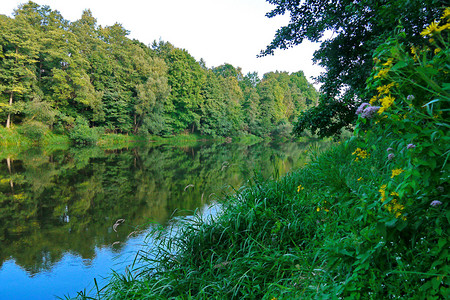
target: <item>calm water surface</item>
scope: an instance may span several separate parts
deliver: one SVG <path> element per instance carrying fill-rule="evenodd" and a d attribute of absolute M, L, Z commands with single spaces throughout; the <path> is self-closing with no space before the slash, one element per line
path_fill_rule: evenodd
<path fill-rule="evenodd" d="M 191 147 L 159 146 L 107 151 L 96 148 L 71 149 L 62 151 L 46 151 L 42 149 L 34 149 L 8 155 L 0 152 L 0 299 L 53 299 L 57 297 L 76 296 L 78 292 L 84 290 L 88 292 L 95 288 L 94 278 L 102 285 L 113 270 L 122 271 L 131 264 L 146 237 L 146 232 L 155 224 L 167 224 L 173 216 L 188 215 L 195 209 L 205 210 L 216 199 L 242 185 L 258 171 L 267 177 L 277 174 L 282 175 L 291 169 L 301 167 L 306 161 L 306 151 L 311 145 L 304 143 L 264 144 L 245 146 L 230 143 L 226 144 L 204 144 Z"/>

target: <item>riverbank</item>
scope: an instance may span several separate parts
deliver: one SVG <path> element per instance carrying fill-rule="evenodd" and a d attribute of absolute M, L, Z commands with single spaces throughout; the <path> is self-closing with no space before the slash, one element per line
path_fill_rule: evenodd
<path fill-rule="evenodd" d="M 391 169 L 385 166 L 385 150 L 391 141 L 377 142 L 377 148 L 365 154 L 358 146 L 362 141 L 358 139 L 351 139 L 322 154 L 310 148 L 311 163 L 279 180 L 265 180 L 257 176 L 247 185 L 220 202 L 221 214 L 204 219 L 199 215 L 173 223 L 169 228 L 151 233 L 158 242 L 139 252 L 137 258 L 141 267 L 122 274 L 114 274 L 108 286 L 98 292 L 98 299 L 166 299 L 171 298 L 208 299 L 302 299 L 344 297 L 360 298 L 362 294 L 373 294 L 374 299 L 381 296 L 413 298 L 425 296 L 432 290 L 437 294 L 448 295 L 448 274 L 444 246 L 448 241 L 442 240 L 448 233 L 448 219 L 442 215 L 442 207 L 426 206 L 419 217 L 410 214 L 412 207 L 403 207 L 399 216 L 399 203 L 395 202 L 395 192 L 387 194 L 380 182 L 400 182 L 408 178 L 401 175 L 392 176 Z"/>
<path fill-rule="evenodd" d="M 217 142 L 236 142 L 249 145 L 263 141 L 263 138 L 252 135 L 248 135 L 232 137 L 217 137 L 194 134 L 182 134 L 164 137 L 158 136 L 145 136 L 135 135 L 113 134 L 95 134 L 95 138 L 92 142 L 85 144 L 86 143 L 76 144 L 68 135 L 56 134 L 51 131 L 40 132 L 39 134 L 33 135 L 28 132 L 25 135 L 23 129 L 20 125 L 10 129 L 0 126 L 0 148 L 5 149 L 11 149 L 26 148 L 34 146 L 66 148 L 75 145 L 75 146 L 96 145 L 105 149 L 111 149 L 124 148 L 143 143 L 149 143 L 157 145 L 165 144 L 180 145 L 194 144 L 200 142 L 210 141 Z"/>

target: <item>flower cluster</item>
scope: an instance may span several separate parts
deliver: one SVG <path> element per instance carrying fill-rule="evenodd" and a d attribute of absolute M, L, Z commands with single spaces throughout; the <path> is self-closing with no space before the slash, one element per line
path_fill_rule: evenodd
<path fill-rule="evenodd" d="M 390 68 L 386 68 L 388 69 L 383 69 L 379 71 L 377 75 L 373 78 L 377 79 L 375 78 L 381 78 L 386 77 L 387 74 L 390 70 Z"/>
<path fill-rule="evenodd" d="M 391 178 L 395 178 L 393 177 L 400 175 L 403 171 L 404 173 L 404 170 L 400 168 L 396 168 L 398 169 L 393 169 L 392 172 Z"/>
<path fill-rule="evenodd" d="M 368 103 L 362 103 L 359 107 L 356 112 L 356 114 L 360 115 L 362 118 L 369 119 L 373 118 L 380 108 L 379 106 L 372 106 Z"/>
<path fill-rule="evenodd" d="M 378 110 L 378 114 L 380 114 L 387 110 L 394 102 L 395 98 L 394 99 L 391 95 L 387 95 L 379 100 L 382 105 L 382 107 Z"/>
<path fill-rule="evenodd" d="M 379 190 L 381 197 L 381 202 L 384 202 L 386 199 L 386 193 L 385 188 L 386 190 L 387 185 L 382 185 Z"/>
<path fill-rule="evenodd" d="M 379 113 L 380 107 L 378 106 L 370 106 L 366 108 L 361 115 L 362 118 L 368 119 L 372 119 L 377 112 Z"/>
<path fill-rule="evenodd" d="M 362 114 L 362 113 L 367 106 L 371 106 L 370 105 L 369 103 L 362 103 L 358 108 L 356 111 L 357 116 L 358 115 Z"/>
<path fill-rule="evenodd" d="M 324 207 L 318 207 L 317 206 L 316 211 L 319 212 L 322 210 L 326 212 L 327 212 L 331 211 L 326 207 L 325 206 L 329 205 L 327 203 L 327 201 L 324 201 L 324 205 L 323 205 Z"/>
<path fill-rule="evenodd" d="M 444 11 L 444 13 L 441 18 L 441 20 L 435 21 L 433 22 L 420 33 L 423 36 L 431 36 L 435 34 L 433 33 L 438 33 L 446 29 L 450 28 L 450 23 L 447 23 L 441 26 L 439 26 L 439 25 L 443 19 L 444 20 L 450 17 L 450 9 L 448 8 L 447 7 Z"/>
<path fill-rule="evenodd" d="M 362 148 L 357 148 L 352 154 L 352 155 L 356 155 L 355 161 L 359 161 L 359 159 L 364 159 L 370 156 L 370 154 L 365 150 L 360 149 Z"/>
<path fill-rule="evenodd" d="M 301 186 L 300 184 L 297 188 L 297 192 L 299 192 L 305 189 L 304 188 L 302 185 Z"/>
<path fill-rule="evenodd" d="M 397 219 L 401 216 L 404 209 L 404 205 L 400 204 L 396 198 L 395 197 L 399 197 L 399 194 L 396 192 L 391 192 L 389 195 L 395 198 L 388 203 L 384 204 L 384 206 L 389 212 L 394 214 Z M 379 191 L 381 196 L 381 202 L 383 203 L 387 200 L 386 190 L 387 184 L 386 186 L 385 184 L 380 187 Z M 406 221 L 406 219 L 405 215 L 401 218 Z"/>
<path fill-rule="evenodd" d="M 442 202 L 438 200 L 435 200 L 431 202 L 430 205 L 431 206 L 435 207 L 443 204 L 442 203 Z"/>
<path fill-rule="evenodd" d="M 396 218 L 399 218 L 402 214 L 403 211 L 405 207 L 399 203 L 398 204 L 398 200 L 394 198 L 393 200 L 383 206 L 389 211 L 389 212 L 394 214 Z M 406 220 L 406 218 L 405 216 L 401 219 Z"/>

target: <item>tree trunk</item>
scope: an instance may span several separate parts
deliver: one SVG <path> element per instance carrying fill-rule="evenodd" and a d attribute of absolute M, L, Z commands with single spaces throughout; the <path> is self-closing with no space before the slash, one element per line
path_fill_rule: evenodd
<path fill-rule="evenodd" d="M 11 166 L 12 162 L 10 157 L 7 157 L 6 162 L 7 160 L 7 165 L 10 176 L 12 175 L 12 170 Z M 10 185 L 12 194 L 14 194 L 14 184 L 12 179 L 10 179 Z"/>
<path fill-rule="evenodd" d="M 6 128 L 10 128 L 11 124 L 11 112 L 9 112 L 8 115 L 7 119 Z M 12 106 L 13 100 L 13 92 L 12 90 L 10 94 L 9 105 Z"/>

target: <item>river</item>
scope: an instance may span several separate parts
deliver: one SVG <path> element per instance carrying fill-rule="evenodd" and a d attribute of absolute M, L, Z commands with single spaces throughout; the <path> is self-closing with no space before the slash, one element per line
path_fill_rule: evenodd
<path fill-rule="evenodd" d="M 290 143 L 260 143 L 248 146 L 231 143 L 205 143 L 192 146 L 138 146 L 134 148 L 115 150 L 103 150 L 98 147 L 48 151 L 41 148 L 28 149 L 21 152 L 7 155 L 0 152 L 0 299 L 51 299 L 73 297 L 83 290 L 90 294 L 95 289 L 94 278 L 101 287 L 113 270 L 120 272 L 132 263 L 137 251 L 142 247 L 148 231 L 157 224 L 166 225 L 173 217 L 190 215 L 196 209 L 205 210 L 213 203 L 246 183 L 256 173 L 268 178 L 282 175 L 305 164 L 310 143 Z M 315 147 L 326 147 L 327 143 L 321 142 Z"/>

